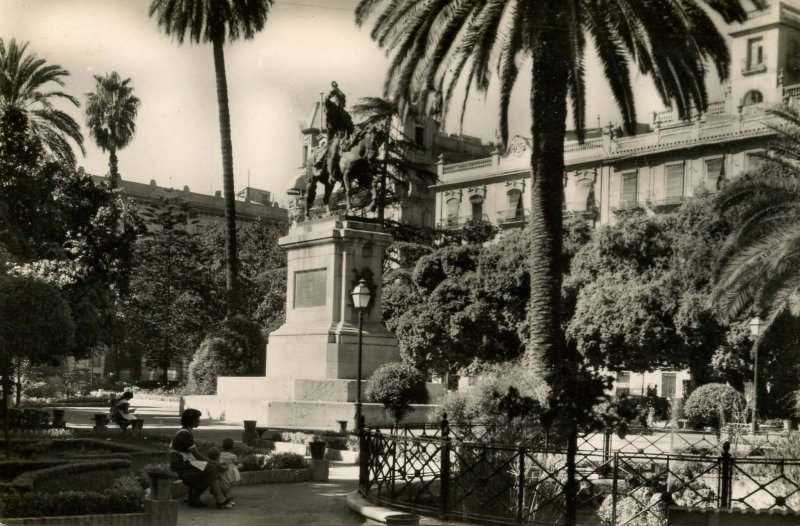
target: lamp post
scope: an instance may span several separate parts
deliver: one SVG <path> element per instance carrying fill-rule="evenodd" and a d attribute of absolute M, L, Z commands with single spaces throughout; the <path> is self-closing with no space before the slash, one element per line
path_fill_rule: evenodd
<path fill-rule="evenodd" d="M 757 407 L 758 387 L 758 339 L 765 324 L 758 316 L 756 316 L 750 320 L 749 325 L 751 333 L 754 337 L 753 353 L 754 357 L 754 373 L 752 402 L 753 404 L 751 428 L 751 432 L 754 434 L 758 429 L 758 411 Z"/>
<path fill-rule="evenodd" d="M 354 308 L 358 311 L 358 343 L 357 366 L 357 385 L 356 408 L 356 427 L 359 431 L 363 428 L 361 391 L 362 385 L 362 349 L 363 327 L 363 313 L 369 305 L 372 295 L 364 279 L 361 279 L 351 293 Z"/>

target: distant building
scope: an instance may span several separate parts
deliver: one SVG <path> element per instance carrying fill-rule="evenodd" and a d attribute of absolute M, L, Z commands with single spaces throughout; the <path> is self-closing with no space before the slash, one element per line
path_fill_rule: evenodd
<path fill-rule="evenodd" d="M 764 11 L 753 11 L 746 22 L 731 27 L 731 76 L 724 99 L 711 102 L 705 112 L 694 112 L 690 121 L 681 121 L 674 110 L 652 112 L 652 124 L 640 125 L 636 136 L 625 136 L 614 126 L 591 130 L 582 144 L 568 136 L 564 146 L 565 162 L 563 215 L 582 218 L 597 227 L 612 223 L 622 216 L 637 210 L 652 213 L 673 209 L 701 188 L 716 191 L 724 181 L 738 176 L 754 167 L 774 133 L 767 125 L 776 120 L 764 111 L 768 107 L 783 102 L 800 104 L 800 9 L 797 2 L 773 1 Z M 446 228 L 459 229 L 470 219 L 486 219 L 503 228 L 517 228 L 526 225 L 530 210 L 530 140 L 516 136 L 504 151 L 495 150 L 490 156 L 453 164 L 440 161 L 438 168 L 439 183 L 432 187 L 436 194 L 436 223 Z M 664 371 L 645 373 L 619 372 L 616 390 L 645 395 L 647 387 L 654 387 L 661 397 L 682 397 L 686 371 Z"/>
<path fill-rule="evenodd" d="M 178 197 L 187 203 L 195 223 L 189 226 L 189 231 L 194 232 L 206 224 L 222 220 L 224 216 L 224 198 L 219 190 L 213 195 L 191 192 L 188 186 L 184 186 L 182 190 L 158 186 L 154 179 L 148 184 L 131 181 L 119 180 L 119 187 L 123 195 L 132 199 L 143 206 L 156 202 L 159 196 L 170 198 Z M 277 221 L 284 221 L 288 219 L 287 209 L 279 207 L 272 199 L 269 191 L 247 187 L 237 193 L 236 210 L 236 220 L 244 222 L 251 221 L 261 218 Z M 108 178 L 93 175 L 92 178 L 97 182 L 106 182 Z"/>

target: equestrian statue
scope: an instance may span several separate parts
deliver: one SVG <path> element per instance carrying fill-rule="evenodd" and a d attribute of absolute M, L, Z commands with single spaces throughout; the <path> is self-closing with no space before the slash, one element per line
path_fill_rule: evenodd
<path fill-rule="evenodd" d="M 337 181 L 344 187 L 346 202 L 346 214 L 351 213 L 351 196 L 354 180 L 361 187 L 370 189 L 371 195 L 370 211 L 376 211 L 378 201 L 378 177 L 372 176 L 378 168 L 379 151 L 386 138 L 381 130 L 371 125 L 354 125 L 351 117 L 345 108 L 346 98 L 334 80 L 331 90 L 324 101 L 327 132 L 321 139 L 306 167 L 306 195 L 305 218 L 310 219 L 310 211 L 315 201 L 317 184 L 321 183 L 324 187 L 323 201 L 327 214 L 331 215 L 330 198 Z"/>

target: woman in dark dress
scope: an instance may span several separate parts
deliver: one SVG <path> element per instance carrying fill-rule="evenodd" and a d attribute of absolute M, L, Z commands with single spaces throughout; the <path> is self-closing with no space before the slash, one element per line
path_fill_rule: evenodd
<path fill-rule="evenodd" d="M 231 507 L 230 495 L 226 495 L 220 482 L 220 473 L 213 463 L 210 463 L 208 458 L 200 452 L 195 443 L 193 436 L 192 429 L 198 427 L 201 414 L 197 409 L 186 409 L 181 416 L 181 427 L 172 440 L 169 453 L 170 467 L 189 488 L 188 505 L 195 507 L 205 507 L 199 496 L 209 487 L 219 509 L 227 509 Z"/>

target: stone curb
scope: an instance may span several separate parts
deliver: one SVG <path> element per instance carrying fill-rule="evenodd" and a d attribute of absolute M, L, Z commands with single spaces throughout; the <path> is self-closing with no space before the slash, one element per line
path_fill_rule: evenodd
<path fill-rule="evenodd" d="M 420 520 L 419 516 L 411 514 L 399 512 L 392 509 L 375 505 L 370 502 L 360 495 L 359 491 L 355 490 L 347 494 L 347 502 L 350 509 L 363 516 L 376 521 L 390 525 L 418 525 Z"/>

